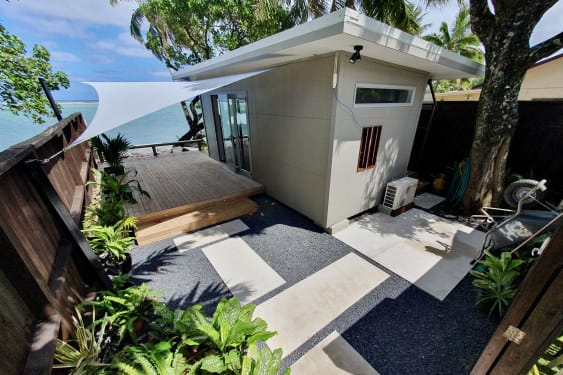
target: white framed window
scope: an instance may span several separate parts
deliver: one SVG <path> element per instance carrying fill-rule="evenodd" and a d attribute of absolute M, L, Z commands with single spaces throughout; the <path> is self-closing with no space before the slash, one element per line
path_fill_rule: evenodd
<path fill-rule="evenodd" d="M 356 83 L 354 99 L 354 107 L 377 107 L 400 106 L 412 106 L 413 104 L 416 88 L 413 86 L 391 85 L 360 83 Z"/>

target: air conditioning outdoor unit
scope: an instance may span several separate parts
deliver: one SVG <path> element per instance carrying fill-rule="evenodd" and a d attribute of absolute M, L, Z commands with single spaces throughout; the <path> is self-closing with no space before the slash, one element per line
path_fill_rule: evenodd
<path fill-rule="evenodd" d="M 385 211 L 392 211 L 408 205 L 413 202 L 418 182 L 418 180 L 410 177 L 402 177 L 404 178 L 389 182 L 387 185 L 382 205 Z"/>

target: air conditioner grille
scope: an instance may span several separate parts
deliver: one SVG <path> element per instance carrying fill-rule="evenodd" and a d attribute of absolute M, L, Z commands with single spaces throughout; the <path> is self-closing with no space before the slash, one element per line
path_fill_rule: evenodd
<path fill-rule="evenodd" d="M 385 195 L 383 201 L 383 206 L 394 210 L 407 205 L 413 202 L 418 182 L 419 180 L 407 177 L 405 177 L 398 180 L 392 181 L 388 183 L 386 188 Z"/>

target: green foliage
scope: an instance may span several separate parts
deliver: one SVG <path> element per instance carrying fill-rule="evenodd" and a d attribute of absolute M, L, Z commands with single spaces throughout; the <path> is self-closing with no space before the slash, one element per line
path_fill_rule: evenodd
<path fill-rule="evenodd" d="M 94 172 L 101 182 L 100 187 L 101 194 L 104 201 L 117 201 L 133 203 L 137 203 L 133 196 L 133 192 L 137 192 L 142 195 L 150 198 L 150 194 L 141 188 L 140 182 L 137 180 L 130 177 L 137 173 L 129 170 L 121 175 L 116 176 L 112 174 L 98 171 Z"/>
<path fill-rule="evenodd" d="M 321 0 L 305 0 L 287 1 L 259 0 L 257 3 L 257 17 L 266 14 L 270 10 L 276 7 L 281 7 L 289 12 L 291 22 L 295 25 L 307 22 L 314 18 L 320 17 L 330 12 L 346 7 L 354 9 L 371 17 L 407 32 L 414 34 L 419 34 L 425 28 L 421 24 L 422 12 L 421 8 L 416 6 L 408 1 L 402 0 L 369 1 L 363 0 L 333 0 L 329 2 Z"/>
<path fill-rule="evenodd" d="M 39 76 L 44 78 L 50 90 L 57 90 L 61 87 L 69 88 L 69 80 L 66 74 L 60 71 L 53 72 L 50 63 L 50 56 L 48 50 L 40 45 L 34 45 L 31 55 L 28 55 L 23 41 L 8 31 L 4 26 L 0 24 L 0 71 L 0 110 L 7 110 L 15 114 L 22 114 L 32 119 L 35 123 L 45 123 L 45 116 L 50 115 L 50 106 L 47 98 L 38 80 Z"/>
<path fill-rule="evenodd" d="M 150 198 L 150 194 L 143 190 L 138 180 L 130 178 L 131 170 L 121 175 L 116 176 L 106 172 L 101 172 L 96 169 L 91 169 L 94 176 L 94 181 L 87 182 L 87 185 L 97 185 L 101 193 L 99 201 L 89 207 L 85 216 L 87 220 L 83 225 L 88 226 L 91 221 L 96 218 L 95 222 L 99 225 L 104 226 L 110 226 L 114 225 L 126 217 L 124 202 L 135 203 L 137 202 L 133 195 L 134 191 L 142 195 Z"/>
<path fill-rule="evenodd" d="M 563 369 L 563 336 L 560 336 L 553 341 L 547 348 L 544 353 L 540 356 L 536 362 L 528 372 L 527 375 L 555 375 L 560 374 Z"/>
<path fill-rule="evenodd" d="M 84 303 L 83 306 L 92 306 L 99 312 L 105 314 L 104 320 L 109 324 L 109 331 L 117 336 L 120 343 L 127 339 L 136 344 L 140 332 L 144 325 L 152 323 L 151 319 L 155 318 L 154 312 L 157 305 L 161 307 L 162 303 L 158 301 L 156 296 L 145 283 L 139 287 L 133 286 L 122 290 L 118 289 L 98 293 L 96 300 Z"/>
<path fill-rule="evenodd" d="M 135 238 L 128 236 L 129 231 L 136 228 L 137 220 L 135 217 L 125 217 L 113 225 L 108 226 L 98 225 L 90 223 L 82 230 L 86 237 L 91 248 L 98 256 L 102 255 L 109 261 L 114 263 L 125 260 L 126 256 L 130 251 Z"/>
<path fill-rule="evenodd" d="M 103 133 L 101 137 L 94 137 L 92 143 L 98 154 L 102 162 L 107 162 L 111 168 L 123 172 L 123 167 L 122 162 L 127 155 L 127 152 L 131 144 L 120 132 L 114 137 L 109 137 Z"/>
<path fill-rule="evenodd" d="M 207 318 L 201 311 L 202 305 L 195 305 L 185 310 L 177 310 L 173 312 L 144 284 L 139 287 L 134 286 L 123 288 L 123 280 L 119 280 L 112 290 L 99 292 L 95 300 L 83 303 L 82 308 L 93 310 L 94 322 L 87 331 L 90 337 L 98 337 L 96 342 L 97 346 L 88 363 L 100 364 L 100 357 L 104 359 L 105 373 L 140 374 L 217 374 L 274 375 L 278 373 L 281 364 L 282 352 L 280 348 L 271 352 L 268 348 L 258 349 L 257 342 L 263 342 L 276 334 L 268 331 L 265 322 L 260 318 L 251 319 L 256 306 L 252 305 L 242 306 L 236 298 L 221 300 L 211 319 Z M 71 367 L 75 364 L 76 350 L 68 350 L 70 343 L 61 343 L 61 347 L 71 353 L 66 356 L 57 357 L 59 367 Z M 95 321 L 95 314 L 105 314 L 103 319 Z M 283 374 L 290 374 L 288 369 Z M 95 333 L 99 327 L 103 328 Z M 105 347 L 101 348 L 103 342 Z"/>
<path fill-rule="evenodd" d="M 267 348 L 259 350 L 256 344 L 252 342 L 249 346 L 247 354 L 243 359 L 242 368 L 240 374 L 243 375 L 274 375 L 278 373 L 281 364 L 282 354 L 281 349 L 276 349 L 273 353 Z M 290 370 L 288 367 L 281 375 L 290 375 Z"/>
<path fill-rule="evenodd" d="M 184 357 L 178 350 L 172 351 L 173 347 L 172 343 L 168 341 L 164 341 L 153 344 L 144 344 L 137 346 L 127 348 L 115 358 L 115 364 L 120 373 L 131 375 L 157 375 L 161 374 L 174 375 L 185 374 L 190 368 Z"/>
<path fill-rule="evenodd" d="M 477 303 L 484 306 L 490 306 L 489 314 L 497 313 L 501 317 L 512 300 L 517 290 L 518 282 L 522 275 L 521 268 L 526 262 L 520 259 L 513 259 L 510 252 L 502 252 L 499 258 L 485 250 L 486 258 L 478 263 L 486 268 L 482 271 L 475 270 L 469 271 L 474 278 L 473 285 L 479 289 L 479 293 Z"/>
<path fill-rule="evenodd" d="M 56 368 L 70 368 L 70 374 L 99 374 L 100 367 L 104 366 L 100 361 L 100 356 L 107 323 L 104 319 L 100 324 L 93 324 L 88 327 L 85 326 L 82 315 L 77 309 L 73 319 L 73 323 L 75 330 L 76 339 L 66 342 L 57 338 L 55 355 L 54 357 L 57 362 L 53 367 Z M 95 319 L 95 310 L 94 312 L 94 321 Z"/>
<path fill-rule="evenodd" d="M 277 5 L 270 8 L 260 17 L 256 17 L 257 0 L 248 1 L 230 0 L 150 0 L 139 3 L 139 8 L 132 15 L 130 31 L 134 38 L 145 45 L 156 57 L 165 62 L 167 66 L 176 69 L 184 65 L 191 65 L 211 58 L 216 54 L 227 50 L 231 50 L 273 34 L 291 26 L 288 20 L 289 15 L 281 6 Z M 145 20 L 149 23 L 148 31 L 143 35 L 141 26 Z"/>
<path fill-rule="evenodd" d="M 480 47 L 481 44 L 479 39 L 475 34 L 471 32 L 471 26 L 469 10 L 466 5 L 462 4 L 454 21 L 450 28 L 446 22 L 442 22 L 438 33 L 429 34 L 423 37 L 428 41 L 480 63 L 484 63 L 484 54 Z M 478 78 L 468 78 L 449 80 L 441 80 L 436 82 L 435 87 L 435 91 L 439 93 L 468 90 L 472 89 L 483 82 L 483 77 Z"/>
<path fill-rule="evenodd" d="M 446 22 L 442 22 L 440 26 L 439 33 L 434 33 L 423 37 L 428 41 L 480 63 L 484 63 L 484 54 L 480 47 L 480 41 L 478 37 L 471 32 L 471 24 L 469 10 L 466 5 L 462 5 L 453 23 L 450 28 Z"/>

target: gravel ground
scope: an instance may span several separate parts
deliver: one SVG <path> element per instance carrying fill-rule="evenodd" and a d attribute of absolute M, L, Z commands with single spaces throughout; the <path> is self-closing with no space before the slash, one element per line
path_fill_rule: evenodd
<path fill-rule="evenodd" d="M 255 302 L 259 303 L 302 280 L 351 252 L 355 253 L 388 273 L 390 277 L 344 313 L 320 331 L 283 361 L 282 367 L 289 366 L 333 331 L 339 332 L 381 375 L 392 374 L 467 374 L 498 324 L 474 307 L 475 295 L 468 275 L 442 303 L 320 229 L 308 219 L 265 195 L 254 198 L 260 207 L 256 214 L 241 218 L 250 229 L 238 235 L 286 280 L 286 284 Z M 135 248 L 132 254 L 134 282 L 147 282 L 152 289 L 163 291 L 170 306 L 183 308 L 197 302 L 204 303 L 206 312 L 210 314 L 219 300 L 232 295 L 200 249 L 178 254 L 172 240 L 165 240 L 151 245 Z"/>

